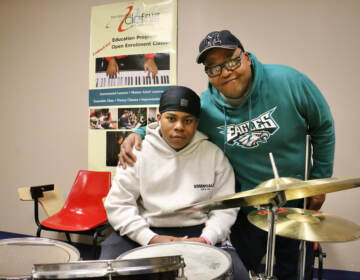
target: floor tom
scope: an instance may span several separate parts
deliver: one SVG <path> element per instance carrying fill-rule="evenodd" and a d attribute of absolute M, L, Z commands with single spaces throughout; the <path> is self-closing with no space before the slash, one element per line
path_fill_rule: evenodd
<path fill-rule="evenodd" d="M 32 269 L 34 264 L 39 264 L 54 263 L 76 261 L 80 259 L 80 253 L 75 247 L 64 242 L 43 238 L 12 238 L 10 239 L 4 239 L 0 240 L 0 279 L 31 279 Z"/>

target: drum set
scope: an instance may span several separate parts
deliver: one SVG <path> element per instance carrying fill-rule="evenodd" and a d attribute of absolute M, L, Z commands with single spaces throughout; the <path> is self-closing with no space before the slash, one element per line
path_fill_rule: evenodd
<path fill-rule="evenodd" d="M 79 252 L 76 248 L 66 243 L 42 238 L 14 238 L 0 240 L 0 279 L 104 279 L 139 280 L 144 279 L 151 280 L 155 279 L 172 280 L 200 280 L 231 279 L 232 271 L 231 258 L 228 253 L 216 247 L 194 242 L 180 242 L 162 243 L 140 247 L 122 254 L 115 260 L 81 261 Z M 277 235 L 304 241 L 319 242 L 342 242 L 354 240 L 360 238 L 360 226 L 343 218 L 313 210 L 281 207 L 289 200 L 304 199 L 316 195 L 329 193 L 354 188 L 360 186 L 360 178 L 354 178 L 342 180 L 334 178 L 302 181 L 297 179 L 275 176 L 275 178 L 264 182 L 254 189 L 194 204 L 176 211 L 202 211 L 207 212 L 213 210 L 249 206 L 254 206 L 258 209 L 251 212 L 248 216 L 248 220 L 257 227 L 268 232 L 265 271 L 258 275 L 250 272 L 249 279 L 258 280 L 271 280 L 277 278 L 273 274 L 275 239 Z M 299 280 L 303 279 L 303 272 L 299 271 Z M 305 258 L 300 257 L 300 263 Z M 299 267 L 305 266 L 302 262 Z"/>
<path fill-rule="evenodd" d="M 257 280 L 267 280 L 278 279 L 273 274 L 275 243 L 276 235 L 299 240 L 303 242 L 309 241 L 314 242 L 344 242 L 354 240 L 360 238 L 360 226 L 346 219 L 317 211 L 294 208 L 281 208 L 288 200 L 303 199 L 317 195 L 329 193 L 354 188 L 360 186 L 360 178 L 354 178 L 342 180 L 334 178 L 303 181 L 297 179 L 284 177 L 280 178 L 275 175 L 275 179 L 271 179 L 260 184 L 254 189 L 219 198 L 197 203 L 185 208 L 180 209 L 180 211 L 200 211 L 207 212 L 211 210 L 232 208 L 242 206 L 253 206 L 259 209 L 249 213 L 248 220 L 254 225 L 263 230 L 268 232 L 265 272 L 258 275 L 250 272 L 250 279 Z M 304 251 L 305 245 L 302 243 L 299 260 L 299 267 L 298 280 L 304 280 L 304 275 L 305 260 Z"/>

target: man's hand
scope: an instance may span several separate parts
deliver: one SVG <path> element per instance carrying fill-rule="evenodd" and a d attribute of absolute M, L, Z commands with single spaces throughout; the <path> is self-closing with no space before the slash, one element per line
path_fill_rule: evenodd
<path fill-rule="evenodd" d="M 120 147 L 120 152 L 118 155 L 119 160 L 118 165 L 118 166 L 122 166 L 123 169 L 126 169 L 127 164 L 131 165 L 129 166 L 133 166 L 136 161 L 136 157 L 132 151 L 134 145 L 136 150 L 141 150 L 141 145 L 142 141 L 141 137 L 137 134 L 135 133 L 131 133 L 131 134 L 127 136 L 123 142 Z"/>
<path fill-rule="evenodd" d="M 317 196 L 310 197 L 308 207 L 308 209 L 313 210 L 319 210 L 323 204 L 325 200 L 326 197 L 325 194 L 321 194 L 319 195 L 315 195 Z"/>
<path fill-rule="evenodd" d="M 117 62 L 115 58 L 116 57 L 111 57 L 108 62 L 108 64 L 107 68 L 106 73 L 109 78 L 116 78 L 119 71 L 119 67 Z"/>
<path fill-rule="evenodd" d="M 147 58 L 144 65 L 144 71 L 147 72 L 149 77 L 151 73 L 152 79 L 153 77 L 154 79 L 158 72 L 158 68 L 153 58 Z"/>
<path fill-rule="evenodd" d="M 178 237 L 163 235 L 156 235 L 150 240 L 149 244 L 162 243 L 178 241 L 184 241 L 188 239 L 188 237 L 186 236 L 182 237 Z"/>

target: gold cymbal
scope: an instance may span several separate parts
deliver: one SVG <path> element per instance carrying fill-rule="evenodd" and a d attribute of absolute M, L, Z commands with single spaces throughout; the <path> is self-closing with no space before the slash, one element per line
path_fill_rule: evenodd
<path fill-rule="evenodd" d="M 288 177 L 281 177 L 277 179 L 270 179 L 266 181 L 265 181 L 257 186 L 255 187 L 258 188 L 275 188 L 280 185 L 286 185 L 299 183 L 304 181 L 299 179 Z"/>
<path fill-rule="evenodd" d="M 334 178 L 322 179 L 303 181 L 293 178 L 285 177 L 268 180 L 262 183 L 255 188 L 251 190 L 246 191 L 201 202 L 176 210 L 177 212 L 182 211 L 202 211 L 206 212 L 211 210 L 232 208 L 237 207 L 265 205 L 270 203 L 277 193 L 283 193 L 287 201 L 292 200 L 309 197 L 316 195 L 334 192 L 352 188 L 359 187 L 360 185 L 360 178 L 354 178 L 342 180 Z"/>
<path fill-rule="evenodd" d="M 343 218 L 317 211 L 294 208 L 280 208 L 277 219 L 276 226 L 276 235 L 301 240 L 316 242 L 344 242 L 354 240 L 360 238 L 360 226 L 350 221 Z M 265 231 L 268 231 L 267 211 L 260 211 L 256 210 L 249 213 L 248 219 L 252 224 Z"/>

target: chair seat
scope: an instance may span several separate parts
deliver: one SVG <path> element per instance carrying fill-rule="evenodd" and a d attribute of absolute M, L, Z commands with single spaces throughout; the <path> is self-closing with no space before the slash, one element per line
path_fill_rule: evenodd
<path fill-rule="evenodd" d="M 64 231 L 85 231 L 93 229 L 107 222 L 107 216 L 105 210 L 100 209 L 96 209 L 96 211 L 87 211 L 81 208 L 81 211 L 61 211 L 46 219 L 41 222 L 41 225 L 49 228 Z"/>

